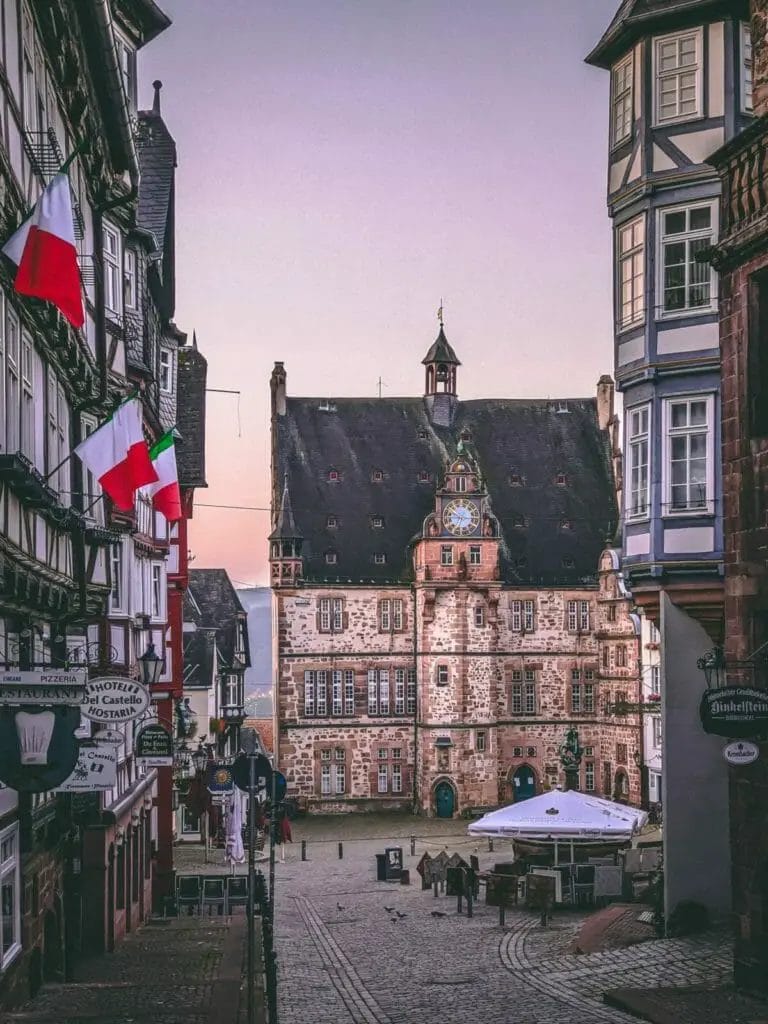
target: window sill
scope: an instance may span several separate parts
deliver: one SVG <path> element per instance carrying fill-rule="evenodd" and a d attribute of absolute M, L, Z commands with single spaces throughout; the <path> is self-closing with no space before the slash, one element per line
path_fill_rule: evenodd
<path fill-rule="evenodd" d="M 662 130 L 669 127 L 706 120 L 706 114 L 697 111 L 696 113 L 683 115 L 673 118 L 661 120 L 654 116 L 651 126 L 651 130 Z"/>
<path fill-rule="evenodd" d="M 638 525 L 649 524 L 651 519 L 650 512 L 641 515 L 631 516 L 627 514 L 626 521 L 626 525 Z"/>
<path fill-rule="evenodd" d="M 625 324 L 616 324 L 615 332 L 618 337 L 628 333 L 645 327 L 646 323 L 645 314 L 642 318 Z"/>
<path fill-rule="evenodd" d="M 610 145 L 609 153 L 611 157 L 615 156 L 620 149 L 631 147 L 634 141 L 634 131 L 630 131 L 628 135 L 618 140 L 612 141 Z"/>
<path fill-rule="evenodd" d="M 698 316 L 717 315 L 717 307 L 711 304 L 708 306 L 704 306 L 692 308 L 685 308 L 677 310 L 661 310 L 656 317 L 656 323 L 664 323 L 670 321 L 684 319 L 690 319 Z"/>
<path fill-rule="evenodd" d="M 713 507 L 709 507 L 696 509 L 685 509 L 663 512 L 661 519 L 672 521 L 688 518 L 698 518 L 707 517 L 714 518 L 715 513 Z"/>

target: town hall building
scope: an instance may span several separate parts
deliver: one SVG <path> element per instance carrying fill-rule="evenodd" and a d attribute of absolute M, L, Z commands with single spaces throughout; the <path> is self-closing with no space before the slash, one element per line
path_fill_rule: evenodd
<path fill-rule="evenodd" d="M 615 715 L 616 705 L 639 701 L 638 626 L 619 573 L 618 554 L 608 546 L 618 527 L 617 423 L 611 378 L 601 377 L 596 398 L 559 400 L 497 399 L 459 401 L 457 377 L 460 363 L 441 326 L 425 358 L 425 395 L 411 398 L 289 398 L 284 364 L 276 363 L 271 377 L 273 529 L 269 539 L 274 609 L 276 757 L 291 794 L 312 811 L 407 809 L 448 817 L 528 797 L 566 782 L 561 751 L 568 738 L 579 747 L 579 789 L 639 804 L 642 731 L 637 715 Z"/>

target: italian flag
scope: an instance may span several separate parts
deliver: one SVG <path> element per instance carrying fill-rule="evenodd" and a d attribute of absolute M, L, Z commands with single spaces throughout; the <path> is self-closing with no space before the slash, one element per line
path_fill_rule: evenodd
<path fill-rule="evenodd" d="M 135 398 L 123 403 L 118 407 L 113 416 L 77 446 L 74 450 L 85 467 L 96 477 L 104 491 L 119 510 L 128 511 L 133 510 L 136 490 L 157 480 L 157 474 L 151 462 L 148 447 L 143 435 L 141 402 Z"/>
<path fill-rule="evenodd" d="M 8 241 L 1 251 L 18 266 L 14 285 L 17 292 L 53 303 L 76 329 L 84 325 L 84 315 L 69 182 L 67 174 L 59 173 L 52 180 L 39 199 L 31 214 Z"/>
<path fill-rule="evenodd" d="M 157 475 L 157 480 L 146 488 L 146 493 L 152 497 L 155 510 L 161 512 L 168 522 L 175 522 L 182 518 L 181 498 L 179 484 L 173 431 L 168 431 L 149 451 L 153 467 Z"/>

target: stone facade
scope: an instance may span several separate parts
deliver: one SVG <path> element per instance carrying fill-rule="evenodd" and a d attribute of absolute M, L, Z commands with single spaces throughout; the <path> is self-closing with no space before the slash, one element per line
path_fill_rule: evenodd
<path fill-rule="evenodd" d="M 768 48 L 765 35 L 768 2 L 761 0 L 752 4 L 752 25 L 754 45 L 754 104 L 758 120 L 712 158 L 724 182 L 720 240 L 712 258 L 720 274 L 720 339 L 722 358 L 724 504 L 726 551 L 725 649 L 729 683 L 752 682 L 766 686 L 766 663 L 758 658 L 754 671 L 738 666 L 768 643 L 768 394 L 768 210 L 764 187 L 765 170 L 768 165 Z M 768 822 L 764 811 L 768 803 L 768 746 L 762 743 L 760 759 L 750 766 L 730 770 L 730 822 L 735 940 L 735 977 L 738 985 L 768 991 Z"/>
<path fill-rule="evenodd" d="M 296 547 L 273 540 L 273 567 L 277 657 L 276 709 L 279 765 L 288 780 L 289 794 L 317 812 L 405 808 L 448 816 L 494 806 L 566 783 L 558 752 L 568 730 L 575 727 L 584 752 L 579 777 L 580 789 L 640 803 L 641 730 L 636 715 L 612 715 L 614 703 L 639 701 L 639 634 L 613 549 L 602 552 L 595 585 L 564 588 L 509 587 L 499 580 L 499 532 L 478 477 L 470 474 L 457 490 L 464 462 L 452 464 L 414 550 L 412 586 L 318 586 L 302 578 Z M 457 493 L 476 495 L 486 521 L 480 538 L 447 542 L 436 524 Z M 284 573 L 285 563 L 293 567 L 289 582 Z M 284 498 L 283 519 L 290 517 Z"/>

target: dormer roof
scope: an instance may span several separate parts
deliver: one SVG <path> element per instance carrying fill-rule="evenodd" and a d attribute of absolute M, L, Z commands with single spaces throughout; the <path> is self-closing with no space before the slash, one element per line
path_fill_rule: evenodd
<path fill-rule="evenodd" d="M 691 0 L 623 0 L 610 24 L 598 43 L 586 58 L 586 63 L 603 68 L 610 68 L 614 61 L 629 49 L 639 37 L 658 30 L 673 30 L 686 27 L 693 23 L 711 21 L 717 14 L 726 13 L 732 16 L 743 11 L 744 17 L 748 16 L 748 0 Z"/>
<path fill-rule="evenodd" d="M 438 337 L 428 351 L 425 357 L 422 361 L 423 365 L 434 363 L 452 364 L 457 366 L 461 364 L 445 335 L 443 327 L 441 324 Z"/>

